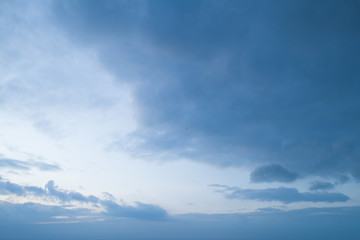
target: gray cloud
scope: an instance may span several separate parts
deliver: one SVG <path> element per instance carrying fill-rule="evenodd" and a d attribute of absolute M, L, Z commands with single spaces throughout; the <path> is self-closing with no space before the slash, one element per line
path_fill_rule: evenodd
<path fill-rule="evenodd" d="M 22 161 L 13 159 L 5 158 L 1 158 L 0 161 L 0 168 L 5 168 L 19 170 L 29 170 L 32 168 L 36 168 L 42 171 L 57 171 L 62 170 L 58 165 L 35 161 Z"/>
<path fill-rule="evenodd" d="M 101 202 L 102 206 L 106 209 L 106 214 L 111 215 L 109 216 L 125 217 L 129 217 L 150 220 L 165 220 L 169 217 L 166 211 L 160 207 L 155 205 L 149 204 L 145 204 L 140 202 L 136 202 L 136 206 L 126 206 L 120 205 L 114 202 L 115 201 L 106 200 Z"/>
<path fill-rule="evenodd" d="M 72 209 L 68 209 L 64 207 L 60 206 L 50 205 L 46 205 L 35 203 L 27 202 L 29 203 L 18 204 L 2 201 L 0 201 L 0 208 L 1 212 L 0 221 L 3 223 L 25 223 L 48 222 L 60 222 L 64 220 L 53 218 L 56 216 L 65 216 L 69 218 L 68 221 L 73 220 L 80 220 L 75 218 L 78 216 L 96 216 L 91 210 L 82 208 Z M 83 220 L 86 221 L 86 219 Z"/>
<path fill-rule="evenodd" d="M 55 184 L 52 180 L 47 183 L 44 188 L 33 186 L 24 186 L 7 181 L 3 181 L 0 177 L 0 195 L 10 195 L 12 194 L 18 196 L 34 196 L 43 198 L 48 200 L 50 199 L 58 201 L 62 203 L 72 202 L 89 203 L 102 206 L 106 211 L 103 213 L 110 216 L 133 218 L 156 221 L 162 220 L 166 220 L 168 217 L 167 211 L 160 207 L 155 205 L 136 202 L 136 206 L 120 205 L 113 200 L 104 200 L 92 195 L 86 196 L 78 192 L 61 189 L 57 186 Z M 108 197 L 112 195 L 107 194 Z"/>
<path fill-rule="evenodd" d="M 289 170 L 277 164 L 267 164 L 269 165 L 264 165 L 257 168 L 251 173 L 251 179 L 250 177 L 251 182 L 257 183 L 266 182 L 294 182 L 299 176 L 297 173 L 289 171 Z"/>
<path fill-rule="evenodd" d="M 334 184 L 329 182 L 317 181 L 318 182 L 313 182 L 310 187 L 309 189 L 310 191 L 323 190 L 330 190 L 336 187 L 335 186 Z"/>
<path fill-rule="evenodd" d="M 68 191 L 60 189 L 55 185 L 54 181 L 50 180 L 45 186 L 45 190 L 47 191 L 47 196 L 53 197 L 63 202 L 76 201 L 86 203 L 98 203 L 100 199 L 96 197 L 91 195 L 89 196 L 85 196 L 80 193 L 72 191 Z"/>
<path fill-rule="evenodd" d="M 352 174 L 357 178 L 359 166 L 359 145 L 360 100 L 358 95 L 360 71 L 358 67 L 360 30 L 359 4 L 355 1 L 331 1 L 327 4 L 311 1 L 220 1 L 113 1 L 110 7 L 101 1 L 54 1 L 53 12 L 58 24 L 75 43 L 97 49 L 100 58 L 106 68 L 123 81 L 131 79 L 134 101 L 137 106 L 137 118 L 140 128 L 124 141 L 114 140 L 113 144 L 143 157 L 150 154 L 161 155 L 166 159 L 180 156 L 217 165 L 228 166 L 259 165 L 271 162 L 287 166 L 302 175 L 327 175 Z"/>
<path fill-rule="evenodd" d="M 341 175 L 337 177 L 336 184 L 342 184 L 347 183 L 350 179 L 351 178 L 347 175 Z"/>
<path fill-rule="evenodd" d="M 347 196 L 340 193 L 316 192 L 317 193 L 305 192 L 301 193 L 295 188 L 289 188 L 281 187 L 277 188 L 259 189 L 243 189 L 236 187 L 232 187 L 224 185 L 216 185 L 209 185 L 215 187 L 217 192 L 224 194 L 225 197 L 231 199 L 245 199 L 263 201 L 278 201 L 287 204 L 297 202 L 327 202 L 331 203 L 336 202 L 345 202 L 351 199 Z"/>

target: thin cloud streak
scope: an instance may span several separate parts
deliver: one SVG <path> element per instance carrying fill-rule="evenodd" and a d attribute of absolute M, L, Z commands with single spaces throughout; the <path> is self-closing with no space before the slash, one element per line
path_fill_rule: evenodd
<path fill-rule="evenodd" d="M 1 158 L 0 161 L 0 168 L 5 168 L 17 170 L 29 170 L 33 168 L 35 168 L 41 171 L 58 171 L 62 170 L 61 167 L 55 164 L 51 164 L 43 162 L 33 161 L 23 161 L 14 159 L 6 158 Z"/>

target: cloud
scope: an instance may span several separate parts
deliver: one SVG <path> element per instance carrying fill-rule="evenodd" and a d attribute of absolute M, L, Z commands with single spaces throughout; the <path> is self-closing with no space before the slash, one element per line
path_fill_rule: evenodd
<path fill-rule="evenodd" d="M 360 138 L 353 132 L 358 130 L 360 102 L 358 93 L 360 72 L 357 63 L 360 53 L 357 49 L 360 23 L 359 5 L 356 1 L 347 2 L 331 1 L 327 6 L 313 1 L 279 1 L 275 3 L 266 1 L 221 1 L 134 1 L 128 2 L 114 1 L 109 5 L 101 1 L 54 1 L 53 8 L 54 18 L 70 39 L 82 46 L 86 46 L 96 51 L 105 67 L 121 81 L 125 81 L 133 86 L 132 96 L 137 108 L 138 130 L 128 136 L 126 141 L 114 140 L 113 145 L 141 156 L 162 156 L 164 160 L 182 157 L 222 166 L 255 166 L 271 162 L 289 167 L 302 175 L 321 175 L 358 174 L 351 169 L 359 168 L 359 154 Z"/>
<path fill-rule="evenodd" d="M 6 168 L 18 170 L 29 170 L 32 168 L 37 168 L 38 170 L 45 171 L 57 171 L 62 170 L 58 165 L 35 161 L 22 161 L 13 159 L 5 158 L 1 158 L 0 161 L 0 168 Z"/>
<path fill-rule="evenodd" d="M 30 162 L 29 165 L 37 168 L 42 171 L 57 171 L 62 170 L 59 166 L 55 164 L 51 164 L 40 162 Z"/>
<path fill-rule="evenodd" d="M 68 220 L 72 220 L 78 216 L 96 216 L 96 214 L 90 210 L 85 208 L 69 209 L 61 206 L 51 205 L 46 205 L 35 203 L 30 202 L 21 204 L 12 203 L 4 201 L 0 201 L 0 209 L 2 213 L 0 217 L 0 221 L 4 224 L 15 223 L 26 223 L 49 222 L 57 222 L 55 216 L 68 216 Z"/>
<path fill-rule="evenodd" d="M 39 197 L 45 200 L 54 200 L 61 203 L 77 202 L 82 203 L 89 203 L 103 207 L 106 211 L 103 213 L 110 216 L 141 219 L 154 221 L 165 220 L 168 218 L 167 211 L 160 207 L 160 206 L 138 202 L 135 203 L 135 206 L 125 205 L 120 205 L 114 201 L 114 199 L 111 194 L 106 194 L 107 199 L 111 196 L 112 200 L 101 199 L 92 195 L 86 196 L 78 192 L 61 189 L 55 185 L 55 182 L 51 180 L 42 188 L 34 186 L 24 186 L 7 181 L 3 181 L 0 177 L 0 195 L 13 195 L 26 197 L 31 196 Z"/>
<path fill-rule="evenodd" d="M 140 203 L 142 202 L 136 202 L 136 206 L 123 206 L 118 204 L 113 201 L 109 200 L 106 200 L 101 202 L 102 206 L 106 209 L 106 214 L 111 216 L 124 217 L 129 217 L 150 220 L 165 220 L 169 217 L 166 211 L 160 207 L 155 205 Z"/>
<path fill-rule="evenodd" d="M 91 195 L 89 196 L 85 196 L 80 193 L 72 191 L 63 190 L 58 188 L 59 187 L 55 185 L 54 181 L 50 180 L 45 186 L 45 190 L 47 191 L 47 196 L 54 197 L 54 198 L 63 202 L 67 202 L 76 201 L 86 203 L 98 203 L 100 199 L 96 197 Z"/>
<path fill-rule="evenodd" d="M 277 188 L 257 189 L 243 189 L 236 187 L 232 187 L 224 185 L 216 185 L 209 185 L 218 189 L 215 191 L 221 193 L 227 198 L 230 199 L 243 199 L 263 201 L 278 201 L 287 204 L 297 202 L 327 202 L 331 203 L 338 202 L 345 202 L 351 199 L 344 194 L 338 193 L 318 192 L 314 193 L 308 192 L 300 192 L 295 188 L 289 188 L 281 187 Z"/>
<path fill-rule="evenodd" d="M 336 187 L 335 186 L 335 185 L 329 182 L 317 181 L 318 182 L 313 182 L 310 187 L 309 189 L 310 191 L 325 190 L 330 190 Z"/>
<path fill-rule="evenodd" d="M 75 201 L 83 203 L 91 203 L 95 204 L 99 202 L 100 199 L 96 197 L 91 195 L 89 196 L 85 196 L 77 192 L 60 189 L 55 184 L 52 180 L 47 183 L 44 188 L 33 186 L 24 186 L 7 181 L 3 181 L 0 177 L 0 194 L 4 195 L 13 194 L 19 196 L 26 196 L 33 195 L 39 197 L 47 198 L 51 198 L 61 202 L 70 202 Z"/>
<path fill-rule="evenodd" d="M 296 173 L 292 172 L 278 164 L 271 164 L 267 165 L 264 165 L 257 168 L 251 173 L 251 179 L 250 177 L 251 182 L 257 183 L 266 182 L 293 182 L 300 176 Z"/>
<path fill-rule="evenodd" d="M 29 170 L 30 168 L 27 164 L 27 163 L 22 161 L 11 159 L 0 159 L 0 167 L 5 168 L 9 168 L 21 170 Z"/>
<path fill-rule="evenodd" d="M 347 175 L 341 175 L 337 177 L 337 178 L 336 184 L 342 184 L 347 183 L 350 179 L 351 178 Z"/>

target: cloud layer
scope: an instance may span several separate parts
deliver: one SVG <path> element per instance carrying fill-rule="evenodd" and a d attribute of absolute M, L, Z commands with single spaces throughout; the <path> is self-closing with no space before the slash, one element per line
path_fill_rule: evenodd
<path fill-rule="evenodd" d="M 291 211 L 275 211 L 261 210 L 257 212 L 245 214 L 190 214 L 173 216 L 173 221 L 161 222 L 147 222 L 136 219 L 109 218 L 108 216 L 89 212 L 84 209 L 66 209 L 62 207 L 41 205 L 33 203 L 19 204 L 0 202 L 0 230 L 2 238 L 7 239 L 41 240 L 49 239 L 49 235 L 53 239 L 80 239 L 85 238 L 90 240 L 111 239 L 130 239 L 137 240 L 144 239 L 149 240 L 158 239 L 162 240 L 173 239 L 195 239 L 239 239 L 244 238 L 252 240 L 260 239 L 279 240 L 285 240 L 290 238 L 295 240 L 310 239 L 326 239 L 333 240 L 340 239 L 357 240 L 360 233 L 358 226 L 360 211 L 359 207 L 337 208 L 313 208 Z M 64 218 L 54 218 L 60 216 Z"/>

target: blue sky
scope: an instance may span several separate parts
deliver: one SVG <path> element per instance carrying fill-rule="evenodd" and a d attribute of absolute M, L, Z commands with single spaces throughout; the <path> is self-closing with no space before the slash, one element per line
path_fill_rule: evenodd
<path fill-rule="evenodd" d="M 22 0 L 8 1 L 0 1 L 0 220 L 0 239 L 47 239 L 49 235 L 62 239 L 119 239 L 320 239 L 359 239 L 360 233 L 355 224 L 359 221 L 360 193 L 359 187 L 360 175 L 360 98 L 358 93 L 360 73 L 358 62 L 360 55 L 360 1 L 168 1 Z"/>

